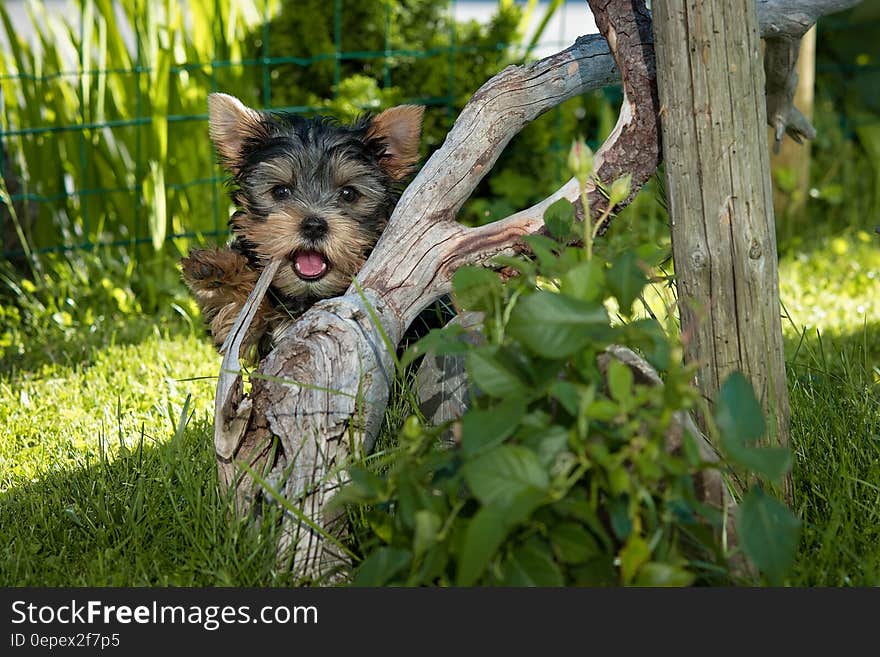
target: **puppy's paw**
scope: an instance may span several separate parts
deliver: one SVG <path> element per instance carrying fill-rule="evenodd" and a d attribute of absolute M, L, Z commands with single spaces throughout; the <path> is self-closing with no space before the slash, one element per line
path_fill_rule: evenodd
<path fill-rule="evenodd" d="M 212 248 L 208 249 L 192 249 L 187 257 L 181 260 L 183 278 L 191 288 L 205 291 L 225 287 L 238 288 L 252 286 L 257 278 L 256 274 L 249 266 L 247 259 L 242 255 L 228 248 Z"/>

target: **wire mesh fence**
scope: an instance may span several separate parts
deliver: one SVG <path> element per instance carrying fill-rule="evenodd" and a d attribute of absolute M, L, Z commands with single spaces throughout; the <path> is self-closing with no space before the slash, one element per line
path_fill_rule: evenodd
<path fill-rule="evenodd" d="M 171 241 L 180 251 L 189 240 L 223 239 L 230 210 L 223 187 L 224 175 L 214 161 L 205 123 L 207 94 L 212 91 L 231 93 L 256 108 L 300 113 L 327 112 L 344 119 L 402 101 L 426 105 L 425 146 L 428 151 L 439 145 L 461 106 L 479 85 L 507 64 L 567 46 L 563 28 L 572 11 L 587 14 L 582 2 L 569 8 L 562 0 L 478 3 L 489 19 L 479 24 L 457 19 L 461 3 L 447 0 L 369 1 L 191 0 L 185 4 L 144 0 L 80 0 L 69 18 L 58 17 L 54 4 L 30 3 L 26 21 L 33 34 L 25 39 L 6 5 L 0 5 L 0 216 L 3 256 L 12 259 L 33 252 L 67 251 L 117 245 L 149 245 L 160 251 Z M 561 176 L 562 152 L 575 130 L 592 134 L 607 130 L 614 116 L 613 93 L 600 101 L 579 100 L 566 111 L 557 111 L 524 139 L 521 152 L 506 153 L 472 212 L 491 219 L 537 198 Z M 822 62 L 872 92 L 878 61 L 855 58 L 855 68 L 847 62 Z M 839 19 L 826 27 L 842 34 L 853 26 Z M 857 119 L 865 124 L 878 125 L 870 116 Z"/>

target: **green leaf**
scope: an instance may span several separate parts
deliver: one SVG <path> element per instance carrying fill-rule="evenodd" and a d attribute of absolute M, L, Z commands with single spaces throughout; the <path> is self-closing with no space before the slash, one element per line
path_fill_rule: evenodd
<path fill-rule="evenodd" d="M 642 565 L 647 562 L 651 555 L 651 551 L 646 541 L 636 534 L 632 534 L 629 538 L 619 554 L 622 580 L 624 584 L 630 584 Z"/>
<path fill-rule="evenodd" d="M 506 519 L 506 513 L 504 509 L 497 506 L 484 506 L 473 517 L 467 527 L 459 555 L 456 582 L 458 586 L 468 586 L 474 584 L 479 578 L 509 532 L 509 525 Z"/>
<path fill-rule="evenodd" d="M 466 412 L 462 419 L 462 449 L 465 457 L 471 457 L 484 450 L 494 447 L 502 442 L 512 434 L 521 420 L 526 410 L 526 404 L 521 400 L 515 398 L 507 400 L 496 406 L 486 410 L 478 410 L 472 409 Z"/>
<path fill-rule="evenodd" d="M 505 504 L 504 509 L 506 516 L 506 522 L 511 528 L 524 523 L 529 520 L 534 511 L 543 504 L 549 500 L 545 490 L 532 487 L 528 487 L 516 495 Z"/>
<path fill-rule="evenodd" d="M 505 398 L 512 396 L 525 397 L 527 392 L 525 383 L 509 365 L 506 361 L 497 356 L 497 347 L 488 347 L 471 351 L 466 357 L 466 364 L 471 381 L 482 391 L 494 397 Z"/>
<path fill-rule="evenodd" d="M 622 254 L 614 260 L 607 274 L 608 287 L 617 300 L 622 313 L 626 315 L 631 314 L 633 302 L 638 298 L 648 281 L 645 273 L 639 265 L 638 257 L 633 253 L 628 251 Z"/>
<path fill-rule="evenodd" d="M 635 586 L 650 587 L 683 587 L 690 586 L 695 579 L 695 575 L 684 568 L 676 565 L 658 562 L 647 562 L 640 569 L 634 583 Z"/>
<path fill-rule="evenodd" d="M 603 265 L 596 260 L 592 260 L 578 264 L 560 277 L 560 290 L 563 294 L 584 301 L 600 301 L 605 287 L 605 273 Z"/>
<path fill-rule="evenodd" d="M 773 482 L 778 484 L 790 469 L 792 464 L 792 458 L 790 450 L 785 447 L 743 448 L 727 445 L 722 439 L 721 444 L 728 456 L 735 462 L 752 472 L 766 477 Z"/>
<path fill-rule="evenodd" d="M 394 535 L 393 518 L 387 513 L 374 511 L 369 515 L 368 520 L 369 527 L 376 536 L 386 544 L 390 544 Z"/>
<path fill-rule="evenodd" d="M 413 539 L 414 558 L 418 559 L 436 542 L 438 533 L 442 525 L 442 521 L 440 517 L 432 511 L 423 509 L 415 513 L 415 525 Z"/>
<path fill-rule="evenodd" d="M 518 548 L 505 560 L 504 567 L 506 584 L 514 586 L 528 586 L 532 587 L 555 586 L 564 586 L 564 579 L 562 573 L 552 557 L 551 551 L 544 541 L 535 538 Z"/>
<path fill-rule="evenodd" d="M 550 234 L 561 242 L 565 242 L 569 241 L 573 233 L 572 229 L 574 218 L 574 207 L 567 199 L 559 199 L 548 207 L 544 214 L 544 222 Z"/>
<path fill-rule="evenodd" d="M 632 370 L 627 366 L 615 358 L 611 358 L 609 364 L 607 374 L 609 391 L 612 398 L 619 403 L 625 403 L 631 401 L 634 379 Z"/>
<path fill-rule="evenodd" d="M 551 529 L 550 538 L 554 553 L 561 562 L 569 564 L 581 564 L 598 555 L 600 551 L 599 546 L 595 538 L 580 525 L 570 522 L 565 522 L 557 525 Z"/>
<path fill-rule="evenodd" d="M 567 497 L 554 503 L 553 510 L 563 518 L 572 518 L 591 532 L 600 542 L 604 551 L 611 552 L 613 540 L 606 530 L 606 523 L 599 518 L 587 497 L 586 491 L 575 487 L 569 493 Z"/>
<path fill-rule="evenodd" d="M 509 256 L 499 255 L 492 258 L 492 263 L 500 267 L 508 267 L 516 271 L 524 277 L 528 278 L 534 276 L 536 272 L 536 265 L 533 261 L 522 256 Z"/>
<path fill-rule="evenodd" d="M 435 543 L 425 554 L 420 565 L 416 571 L 410 574 L 410 578 L 406 585 L 413 586 L 426 583 L 433 582 L 442 576 L 451 557 L 448 546 L 442 543 L 438 544 Z"/>
<path fill-rule="evenodd" d="M 542 466 L 549 469 L 555 463 L 557 456 L 567 449 L 569 438 L 569 430 L 559 425 L 553 425 L 544 431 L 534 434 L 522 439 L 522 444 L 532 450 L 536 455 Z"/>
<path fill-rule="evenodd" d="M 774 586 L 781 584 L 784 576 L 792 564 L 796 555 L 800 536 L 800 521 L 784 504 L 765 494 L 760 487 L 754 487 L 744 497 L 737 510 L 737 531 L 740 543 L 745 553 Z"/>
<path fill-rule="evenodd" d="M 779 482 L 791 466 L 792 460 L 790 450 L 786 447 L 757 447 L 753 446 L 767 431 L 761 407 L 748 380 L 739 372 L 734 372 L 725 381 L 718 393 L 715 411 L 715 420 L 721 434 L 720 443 L 723 450 L 732 461 L 754 473 L 766 477 L 775 482 Z"/>
<path fill-rule="evenodd" d="M 437 355 L 450 355 L 466 353 L 470 349 L 470 345 L 462 338 L 466 331 L 460 324 L 452 324 L 441 329 L 433 329 L 416 343 L 408 348 L 401 358 L 401 363 L 404 367 L 430 351 Z"/>
<path fill-rule="evenodd" d="M 557 256 L 555 252 L 560 248 L 559 243 L 544 235 L 530 235 L 522 238 L 523 242 L 527 244 L 532 252 L 537 258 L 544 275 L 550 275 L 558 269 L 559 265 Z"/>
<path fill-rule="evenodd" d="M 624 343 L 630 347 L 639 349 L 652 366 L 661 371 L 669 369 L 671 354 L 670 340 L 662 326 L 655 318 L 644 318 L 629 323 L 624 326 Z"/>
<path fill-rule="evenodd" d="M 561 403 L 563 408 L 571 415 L 575 417 L 578 415 L 578 408 L 580 397 L 578 386 L 569 381 L 561 380 L 557 380 L 551 387 L 549 392 L 552 397 Z"/>
<path fill-rule="evenodd" d="M 612 530 L 617 538 L 622 540 L 627 538 L 632 531 L 632 521 L 630 517 L 628 505 L 625 498 L 614 498 L 608 503 L 609 517 Z"/>
<path fill-rule="evenodd" d="M 453 277 L 453 289 L 456 302 L 459 307 L 469 310 L 489 312 L 493 310 L 494 302 L 503 295 L 503 286 L 497 274 L 490 270 L 479 267 L 462 267 L 456 271 Z"/>
<path fill-rule="evenodd" d="M 539 291 L 519 300 L 513 311 L 508 326 L 509 333 L 538 355 L 548 358 L 564 358 L 579 351 L 592 342 L 603 342 L 610 334 L 609 320 L 604 307 L 599 304 L 586 302 L 545 291 Z"/>
<path fill-rule="evenodd" d="M 613 561 L 613 555 L 609 554 L 602 554 L 582 565 L 571 567 L 570 572 L 575 584 L 582 586 L 614 586 L 619 585 L 617 574 Z"/>
<path fill-rule="evenodd" d="M 729 441 L 741 445 L 757 442 L 767 432 L 762 408 L 755 395 L 752 385 L 741 372 L 736 371 L 729 375 L 722 385 L 717 396 L 715 412 L 715 421 L 724 438 Z"/>
<path fill-rule="evenodd" d="M 611 401 L 603 398 L 591 403 L 587 408 L 587 415 L 589 418 L 607 422 L 612 420 L 619 415 L 620 411 L 619 407 Z"/>
<path fill-rule="evenodd" d="M 351 480 L 351 485 L 362 498 L 373 499 L 383 499 L 385 495 L 386 487 L 385 481 L 374 473 L 364 468 L 354 466 L 348 470 Z"/>
<path fill-rule="evenodd" d="M 529 489 L 546 490 L 549 485 L 549 478 L 547 472 L 541 466 L 535 454 L 527 448 L 514 445 L 502 445 L 467 463 L 463 467 L 465 481 L 477 498 L 484 504 L 497 503 L 503 505 L 510 502 L 515 496 Z"/>
<path fill-rule="evenodd" d="M 359 566 L 352 585 L 370 587 L 383 586 L 409 565 L 411 555 L 408 551 L 389 547 L 382 547 L 377 549 Z"/>

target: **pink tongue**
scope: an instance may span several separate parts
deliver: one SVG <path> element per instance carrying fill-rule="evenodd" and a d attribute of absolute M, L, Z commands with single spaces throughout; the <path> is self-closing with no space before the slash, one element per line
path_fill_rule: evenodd
<path fill-rule="evenodd" d="M 295 267 L 300 274 L 307 277 L 313 277 L 324 273 L 327 267 L 326 262 L 321 254 L 315 251 L 303 251 L 297 253 L 295 257 Z"/>

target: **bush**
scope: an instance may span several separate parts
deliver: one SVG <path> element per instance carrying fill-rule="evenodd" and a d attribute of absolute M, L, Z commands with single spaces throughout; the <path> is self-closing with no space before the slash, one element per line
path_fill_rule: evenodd
<path fill-rule="evenodd" d="M 681 451 L 669 451 L 666 443 L 677 413 L 694 409 L 699 397 L 690 384 L 694 371 L 682 365 L 681 349 L 654 319 L 637 319 L 632 309 L 647 281 L 645 254 L 626 250 L 608 263 L 592 258 L 591 249 L 563 246 L 572 236 L 571 205 L 562 201 L 547 220 L 556 239 L 540 236 L 527 238 L 536 259 L 498 259 L 520 273 L 505 285 L 489 270 L 474 268 L 458 270 L 453 281 L 457 306 L 485 314 L 482 345 L 460 340 L 462 328 L 434 331 L 415 347 L 410 359 L 428 350 L 463 354 L 474 390 L 473 405 L 453 427 L 455 448 L 440 447 L 439 437 L 448 427 L 428 427 L 412 416 L 401 430 L 399 447 L 380 461 L 384 467 L 351 469 L 351 484 L 340 494 L 339 503 L 349 503 L 366 528 L 357 539 L 366 557 L 355 574 L 355 585 L 686 585 L 694 583 L 731 583 L 736 575 L 720 540 L 723 520 L 718 510 L 699 502 L 693 477 L 702 470 L 734 466 L 760 481 L 742 498 L 736 528 L 743 550 L 770 582 L 779 583 L 794 557 L 800 525 L 787 508 L 762 490 L 769 483 L 780 483 L 791 462 L 789 450 L 754 445 L 766 433 L 761 409 L 743 375 L 733 374 L 720 390 L 714 420 L 728 462 L 721 464 L 703 461 L 694 436 L 683 431 Z M 636 349 L 665 376 L 662 387 L 637 382 L 631 368 L 612 358 L 602 367 L 602 354 L 612 343 Z M 605 306 L 615 303 L 621 320 L 612 322 Z"/>
<path fill-rule="evenodd" d="M 38 371 L 40 365 L 52 363 L 73 366 L 92 361 L 94 350 L 113 344 L 137 342 L 149 336 L 194 328 L 198 310 L 194 301 L 180 283 L 177 271 L 159 254 L 136 261 L 122 247 L 108 248 L 68 255 L 45 254 L 41 259 L 41 266 L 25 275 L 5 264 L 0 267 L 0 375 L 15 370 Z"/>

